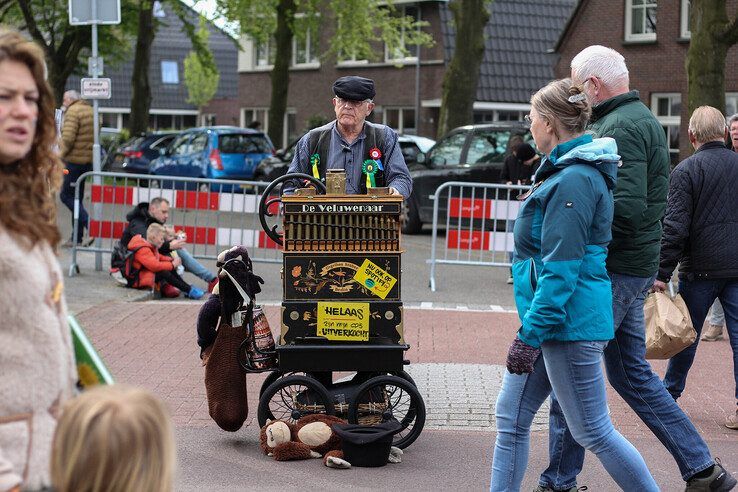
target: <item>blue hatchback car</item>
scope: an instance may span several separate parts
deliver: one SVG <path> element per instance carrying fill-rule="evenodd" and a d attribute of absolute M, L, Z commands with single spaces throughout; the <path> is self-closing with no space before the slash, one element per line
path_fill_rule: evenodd
<path fill-rule="evenodd" d="M 159 157 L 151 162 L 150 173 L 156 175 L 219 179 L 236 179 L 249 180 L 253 179 L 256 166 L 261 160 L 274 154 L 274 148 L 268 136 L 261 131 L 231 126 L 213 126 L 189 129 L 181 132 Z M 173 182 L 175 187 L 182 187 L 181 183 Z"/>

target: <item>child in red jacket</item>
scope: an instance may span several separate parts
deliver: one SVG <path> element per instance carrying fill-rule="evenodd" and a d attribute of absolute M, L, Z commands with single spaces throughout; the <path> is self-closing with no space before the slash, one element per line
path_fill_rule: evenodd
<path fill-rule="evenodd" d="M 204 291 L 188 284 L 176 273 L 177 266 L 181 265 L 181 259 L 158 254 L 158 249 L 164 242 L 166 235 L 166 229 L 161 224 L 153 223 L 147 229 L 145 239 L 139 234 L 134 236 L 128 244 L 128 249 L 134 251 L 133 267 L 139 271 L 138 277 L 133 286 L 135 288 L 153 288 L 156 282 L 165 282 L 184 292 L 187 297 L 200 300 L 204 295 Z"/>

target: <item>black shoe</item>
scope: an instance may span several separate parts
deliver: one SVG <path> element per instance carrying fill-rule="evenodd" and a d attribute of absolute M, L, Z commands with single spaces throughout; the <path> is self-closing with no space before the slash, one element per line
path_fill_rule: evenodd
<path fill-rule="evenodd" d="M 700 491 L 711 492 L 726 492 L 731 490 L 736 486 L 737 482 L 733 476 L 723 468 L 718 458 L 716 458 L 712 473 L 708 476 L 703 478 L 692 478 L 687 481 L 685 492 L 696 492 Z"/>

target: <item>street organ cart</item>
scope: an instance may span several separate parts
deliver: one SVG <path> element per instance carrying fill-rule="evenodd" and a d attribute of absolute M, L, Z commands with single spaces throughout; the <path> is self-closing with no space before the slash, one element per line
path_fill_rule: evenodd
<path fill-rule="evenodd" d="M 385 188 L 371 189 L 369 195 L 317 194 L 326 189 L 321 182 L 308 175 L 292 174 L 277 179 L 265 190 L 260 203 L 261 224 L 269 236 L 283 247 L 283 292 L 281 331 L 277 344 L 278 370 L 270 374 L 262 387 L 258 411 L 259 424 L 264 425 L 268 419 L 294 420 L 307 413 L 328 413 L 347 418 L 351 423 L 374 424 L 394 416 L 403 426 L 403 431 L 396 435 L 394 445 L 403 448 L 412 443 L 421 432 L 425 421 L 425 405 L 412 379 L 402 368 L 407 364 L 403 354 L 409 347 L 403 338 L 403 310 L 401 298 L 401 225 L 402 197 L 388 194 Z M 315 188 L 298 189 L 294 195 L 270 196 L 277 185 L 291 179 L 310 181 Z M 281 234 L 266 224 L 278 202 L 283 214 Z M 334 372 L 350 372 L 350 376 L 334 381 Z M 329 172 L 328 190 L 340 188 L 333 183 Z"/>

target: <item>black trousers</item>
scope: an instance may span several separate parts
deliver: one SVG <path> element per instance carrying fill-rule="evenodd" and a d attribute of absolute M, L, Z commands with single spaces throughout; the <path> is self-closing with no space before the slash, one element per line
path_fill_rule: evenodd
<path fill-rule="evenodd" d="M 180 290 L 184 293 L 189 293 L 191 286 L 186 282 L 174 271 L 163 271 L 155 273 L 155 277 L 156 281 L 159 282 L 163 281 L 172 285 Z"/>

